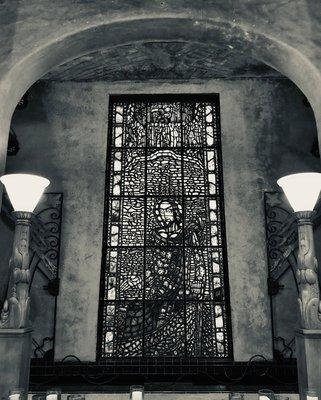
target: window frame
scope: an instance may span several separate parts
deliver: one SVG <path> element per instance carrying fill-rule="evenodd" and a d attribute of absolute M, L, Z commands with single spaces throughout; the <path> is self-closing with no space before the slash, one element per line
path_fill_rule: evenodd
<path fill-rule="evenodd" d="M 215 93 L 209 94 L 114 94 L 109 96 L 108 117 L 107 149 L 106 154 L 106 173 L 104 205 L 102 258 L 99 299 L 99 305 L 97 327 L 97 340 L 96 361 L 105 364 L 112 364 L 119 367 L 133 363 L 140 370 L 148 374 L 148 369 L 161 365 L 164 369 L 164 376 L 167 374 L 166 367 L 171 367 L 171 372 L 184 373 L 185 369 L 190 369 L 192 363 L 198 372 L 197 365 L 210 365 L 214 362 L 220 364 L 233 361 L 233 342 L 229 285 L 227 255 L 226 229 L 224 201 L 223 168 L 220 115 L 220 103 L 219 94 Z M 218 171 L 217 176 L 219 180 L 218 184 L 220 189 L 219 200 L 220 208 L 221 230 L 221 245 L 223 261 L 223 281 L 225 298 L 224 302 L 225 306 L 226 320 L 226 331 L 228 343 L 228 356 L 215 358 L 205 357 L 169 357 L 165 356 L 151 357 L 103 357 L 102 347 L 103 337 L 103 325 L 105 282 L 105 276 L 106 272 L 104 259 L 106 254 L 107 244 L 108 204 L 110 183 L 111 151 L 112 146 L 113 112 L 113 104 L 120 101 L 135 102 L 182 102 L 186 101 L 194 103 L 201 102 L 208 102 L 215 103 L 216 110 L 217 142 L 216 146 L 218 161 Z M 204 150 L 204 145 L 199 148 Z"/>

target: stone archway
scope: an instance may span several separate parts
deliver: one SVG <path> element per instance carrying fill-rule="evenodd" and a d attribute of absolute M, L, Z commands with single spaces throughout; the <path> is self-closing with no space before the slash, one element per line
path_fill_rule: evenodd
<path fill-rule="evenodd" d="M 110 48 L 128 43 L 151 41 L 172 40 L 177 39 L 182 41 L 200 43 L 210 43 L 215 42 L 227 32 L 231 32 L 224 45 L 234 40 L 244 42 L 244 48 L 247 53 L 276 69 L 297 84 L 310 100 L 315 110 L 318 110 L 319 102 L 318 96 L 321 86 L 321 77 L 316 67 L 301 53 L 284 43 L 255 32 L 249 32 L 246 28 L 228 23 L 199 22 L 190 18 L 164 18 L 162 19 L 153 19 L 129 20 L 91 26 L 83 26 L 77 31 L 51 41 L 41 47 L 37 48 L 26 56 L 3 76 L 0 86 L 0 96 L 2 100 L 0 121 L 2 134 L 0 138 L 0 160 L 4 168 L 7 137 L 12 113 L 19 99 L 31 85 L 54 67 L 67 61 L 101 48 Z M 317 121 L 321 121 L 321 116 L 316 115 Z"/>
<path fill-rule="evenodd" d="M 245 52 L 275 69 L 295 83 L 309 99 L 313 107 L 317 111 L 321 102 L 319 96 L 321 85 L 321 75 L 319 71 L 306 56 L 287 44 L 270 36 L 265 35 L 241 25 L 237 25 L 226 21 L 218 22 L 210 19 L 201 21 L 190 17 L 174 18 L 151 18 L 122 20 L 103 23 L 79 26 L 78 30 L 54 39 L 39 47 L 35 46 L 35 50 L 26 55 L 7 72 L 0 81 L 1 115 L 1 131 L 0 148 L 7 143 L 7 133 L 11 116 L 18 101 L 30 86 L 53 68 L 66 62 L 99 49 L 108 48 L 135 42 L 177 40 L 204 43 L 216 43 L 218 48 L 233 42 L 241 42 Z M 321 118 L 316 113 L 317 126 L 321 124 Z M 4 159 L 0 156 L 0 165 L 4 163 Z"/>

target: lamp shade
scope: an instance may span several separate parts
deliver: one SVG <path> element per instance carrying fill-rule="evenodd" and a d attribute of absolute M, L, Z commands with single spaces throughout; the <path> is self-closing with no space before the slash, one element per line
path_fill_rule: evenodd
<path fill-rule="evenodd" d="M 0 180 L 4 185 L 10 200 L 15 211 L 20 211 L 33 212 L 42 195 L 44 190 L 51 182 L 47 179 L 36 175 L 26 174 L 9 174 L 1 177 Z"/>
<path fill-rule="evenodd" d="M 311 211 L 313 210 L 318 199 L 321 188 L 321 173 L 299 173 L 282 177 L 277 181 L 278 185 L 282 188 L 290 204 L 295 212 L 304 211 Z"/>

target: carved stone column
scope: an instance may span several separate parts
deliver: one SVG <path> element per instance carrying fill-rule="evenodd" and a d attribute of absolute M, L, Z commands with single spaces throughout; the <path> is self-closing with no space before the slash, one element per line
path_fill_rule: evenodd
<path fill-rule="evenodd" d="M 295 214 L 298 220 L 298 242 L 299 246 L 297 272 L 297 279 L 299 287 L 299 297 L 300 327 L 304 329 L 321 329 L 321 309 L 320 294 L 318 278 L 318 264 L 315 255 L 315 250 L 313 232 L 313 224 L 311 218 L 314 212 L 308 211 L 303 212 L 296 212 Z"/>
<path fill-rule="evenodd" d="M 30 231 L 32 213 L 26 212 L 14 211 L 13 213 L 15 217 L 15 230 L 12 255 L 9 263 L 10 269 L 10 275 L 6 301 L 5 301 L 1 315 L 0 324 L 0 328 L 26 328 L 29 324 L 29 317 L 30 301 L 29 292 L 30 284 L 29 253 Z"/>
<path fill-rule="evenodd" d="M 12 256 L 10 260 L 10 276 L 7 295 L 1 314 L 0 323 L 0 351 L 1 357 L 0 378 L 0 398 L 8 395 L 9 390 L 15 387 L 21 387 L 28 392 L 31 348 L 31 338 L 32 330 L 29 326 L 29 318 L 30 298 L 29 294 L 30 284 L 29 257 L 29 246 L 31 221 L 32 213 L 26 212 L 14 212 L 15 220 L 15 231 Z"/>
<path fill-rule="evenodd" d="M 299 296 L 298 300 L 299 306 L 299 328 L 296 332 L 296 348 L 297 358 L 300 399 L 305 400 L 304 395 L 306 389 L 316 389 L 320 399 L 321 397 L 321 311 L 320 293 L 318 277 L 318 264 L 315 255 L 315 251 L 313 233 L 313 226 L 311 218 L 314 212 L 308 211 L 294 213 L 298 220 L 298 238 L 299 246 L 297 272 L 296 271 L 299 288 Z"/>

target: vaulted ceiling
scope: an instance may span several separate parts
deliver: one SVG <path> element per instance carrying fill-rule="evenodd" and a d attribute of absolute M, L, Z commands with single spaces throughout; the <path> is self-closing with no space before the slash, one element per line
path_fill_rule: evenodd
<path fill-rule="evenodd" d="M 47 74 L 43 79 L 58 80 L 106 80 L 110 81 L 156 79 L 161 80 L 165 79 L 178 80 L 223 78 L 240 77 L 279 77 L 280 75 L 277 71 L 250 57 L 248 52 L 246 55 L 240 43 L 224 43 L 220 41 L 215 45 L 176 41 L 160 41 L 156 42 L 150 42 L 130 44 L 93 52 L 75 59 L 57 67 Z"/>
<path fill-rule="evenodd" d="M 315 109 L 320 110 L 321 66 L 321 2 L 314 0 L 91 0 L 1 0 L 0 17 L 0 98 L 6 98 L 5 105 L 8 109 L 13 108 L 26 90 L 39 79 L 66 80 L 106 80 L 110 81 L 159 79 L 184 80 L 193 79 L 259 77 L 281 77 L 272 66 L 297 84 L 312 102 Z"/>
<path fill-rule="evenodd" d="M 73 1 L 61 0 L 2 0 L 0 10 L 1 41 L 0 52 L 0 72 L 17 63 L 22 57 L 35 51 L 48 42 L 57 41 L 81 27 L 88 27 L 114 21 L 129 21 L 135 18 L 160 18 L 188 16 L 195 18 L 195 24 L 208 24 L 208 29 L 219 26 L 225 21 L 230 21 L 231 26 L 239 26 L 246 32 L 255 31 L 263 33 L 294 46 L 311 58 L 320 58 L 321 29 L 317 29 L 321 18 L 321 3 L 317 0 L 138 0 L 77 0 Z M 207 37 L 202 37 L 197 43 L 180 41 L 178 30 L 177 41 L 146 41 L 130 44 L 131 39 L 129 35 L 127 43 L 116 47 L 102 47 L 102 50 L 94 50 L 56 67 L 46 75 L 43 79 L 64 80 L 95 80 L 100 79 L 114 81 L 132 79 L 187 79 L 270 76 L 280 76 L 277 72 L 251 56 L 249 51 L 243 47 L 246 40 L 235 45 L 228 43 L 233 33 L 223 29 L 220 37 L 211 41 L 211 45 L 201 44 Z M 147 31 L 144 22 L 139 29 Z"/>

